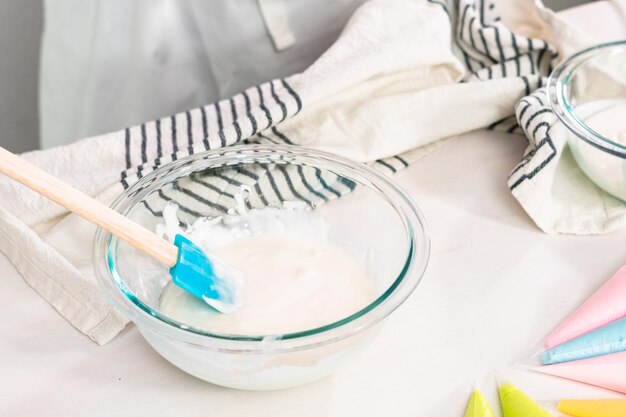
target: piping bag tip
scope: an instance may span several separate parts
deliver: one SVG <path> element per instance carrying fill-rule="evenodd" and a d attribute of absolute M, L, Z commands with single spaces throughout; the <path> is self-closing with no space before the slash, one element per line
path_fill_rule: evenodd
<path fill-rule="evenodd" d="M 509 382 L 505 382 L 500 385 L 499 389 L 501 402 L 503 413 L 505 417 L 553 417 L 551 414 L 529 397 L 513 384 Z"/>
<path fill-rule="evenodd" d="M 467 407 L 465 412 L 464 417 L 494 417 L 493 411 L 490 405 L 486 399 L 481 392 L 481 391 L 475 388 L 470 396 Z"/>

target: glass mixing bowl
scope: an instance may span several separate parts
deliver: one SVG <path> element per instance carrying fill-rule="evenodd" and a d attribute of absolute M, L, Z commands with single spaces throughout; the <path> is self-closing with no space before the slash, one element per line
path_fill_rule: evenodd
<path fill-rule="evenodd" d="M 551 108 L 569 131 L 568 144 L 579 166 L 592 181 L 607 192 L 620 199 L 626 201 L 626 40 L 593 46 L 572 56 L 558 66 L 549 78 L 547 89 Z"/>
<path fill-rule="evenodd" d="M 363 267 L 373 281 L 376 292 L 367 306 L 337 321 L 315 328 L 304 328 L 294 333 L 247 335 L 216 333 L 190 326 L 164 314 L 159 308 L 160 295 L 171 280 L 166 268 L 103 230 L 97 232 L 94 245 L 94 262 L 99 282 L 109 300 L 131 320 L 154 349 L 174 365 L 199 378 L 223 386 L 242 389 L 278 389 L 306 383 L 326 376 L 370 342 L 385 318 L 407 299 L 422 278 L 429 256 L 429 239 L 424 219 L 410 198 L 391 181 L 365 165 L 326 153 L 301 147 L 244 145 L 193 155 L 168 164 L 146 175 L 124 192 L 112 205 L 114 209 L 151 230 L 162 221 L 162 212 L 167 201 L 176 201 L 181 222 L 192 222 L 199 217 L 216 217 L 236 206 L 235 196 L 245 188 L 248 208 L 281 207 L 292 201 L 303 201 L 309 208 L 305 213 L 323 220 L 328 229 L 328 239 Z"/>

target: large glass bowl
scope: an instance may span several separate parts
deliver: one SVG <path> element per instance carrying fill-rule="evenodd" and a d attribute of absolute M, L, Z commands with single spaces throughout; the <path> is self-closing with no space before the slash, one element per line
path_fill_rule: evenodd
<path fill-rule="evenodd" d="M 568 143 L 577 163 L 589 178 L 600 187 L 617 198 L 626 201 L 626 40 L 598 45 L 576 53 L 558 66 L 550 76 L 547 87 L 551 108 L 567 128 L 568 134 Z M 609 112 L 613 112 L 612 121 L 607 118 Z"/>
<path fill-rule="evenodd" d="M 103 230 L 97 232 L 94 245 L 94 258 L 98 279 L 109 300 L 131 320 L 154 349 L 174 365 L 201 379 L 224 386 L 243 389 L 278 389 L 306 383 L 327 375 L 370 341 L 383 320 L 408 298 L 423 276 L 429 255 L 429 238 L 423 217 L 407 195 L 392 182 L 365 165 L 323 152 L 292 146 L 251 146 L 245 145 L 190 156 L 164 166 L 145 176 L 125 191 L 112 205 L 114 209 L 151 230 L 162 221 L 162 210 L 168 200 L 179 203 L 181 222 L 191 222 L 199 216 L 218 216 L 235 205 L 233 197 L 243 187 L 252 193 L 246 204 L 250 207 L 282 207 L 285 201 L 303 200 L 308 207 L 307 214 L 321 219 L 328 226 L 328 239 L 367 270 L 377 291 L 369 305 L 337 321 L 315 328 L 304 328 L 294 333 L 246 335 L 214 333 L 179 322 L 159 311 L 159 298 L 170 280 L 167 269 Z"/>

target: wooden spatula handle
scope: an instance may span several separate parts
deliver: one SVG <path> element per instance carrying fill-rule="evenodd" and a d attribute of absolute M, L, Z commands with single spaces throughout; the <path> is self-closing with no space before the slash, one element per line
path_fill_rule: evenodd
<path fill-rule="evenodd" d="M 178 247 L 106 206 L 5 149 L 0 146 L 0 172 L 55 202 L 92 223 L 102 228 L 155 259 L 169 266 L 173 266 L 177 263 Z"/>

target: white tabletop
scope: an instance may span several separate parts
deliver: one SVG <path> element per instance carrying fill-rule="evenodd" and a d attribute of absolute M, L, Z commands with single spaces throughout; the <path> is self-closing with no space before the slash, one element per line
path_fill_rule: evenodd
<path fill-rule="evenodd" d="M 395 177 L 421 207 L 429 225 L 432 238 L 432 256 L 425 278 L 411 298 L 391 316 L 382 333 L 365 352 L 333 376 L 308 386 L 275 392 L 246 392 L 221 388 L 196 379 L 175 368 L 153 351 L 132 325 L 105 347 L 99 347 L 75 330 L 26 284 L 6 258 L 0 254 L 0 416 L 121 416 L 126 415 L 245 416 L 395 416 L 461 416 L 473 385 L 480 387 L 491 400 L 498 414 L 496 378 L 509 379 L 545 405 L 562 397 L 600 397 L 616 395 L 605 391 L 523 370 L 529 352 L 556 325 L 626 261 L 623 247 L 626 231 L 594 237 L 551 236 L 541 233 L 508 192 L 505 178 L 521 157 L 526 142 L 522 137 L 479 131 L 458 137 Z M 604 40 L 625 37 L 624 26 L 608 3 L 600 2 L 567 11 L 561 15 Z M 459 164 L 474 175 L 457 175 Z"/>

